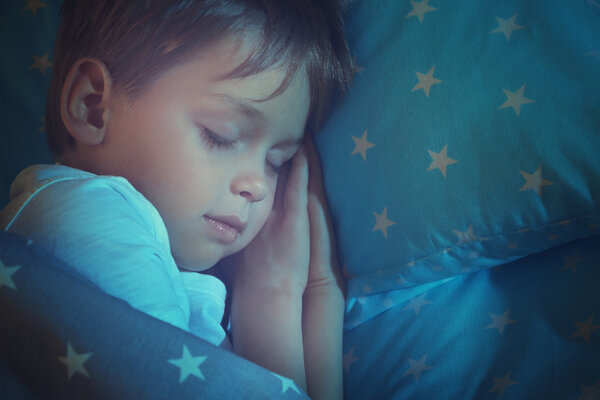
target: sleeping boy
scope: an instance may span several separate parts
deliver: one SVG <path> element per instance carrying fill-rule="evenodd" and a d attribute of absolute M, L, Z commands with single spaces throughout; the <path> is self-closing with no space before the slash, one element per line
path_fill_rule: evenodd
<path fill-rule="evenodd" d="M 342 398 L 341 356 L 343 292 L 316 154 L 309 136 L 319 128 L 332 97 L 342 92 L 351 79 L 351 63 L 344 38 L 340 7 L 335 0 L 293 1 L 269 0 L 186 0 L 108 1 L 66 0 L 62 7 L 62 20 L 55 44 L 53 72 L 45 117 L 49 145 L 57 161 L 56 165 L 35 165 L 22 171 L 11 186 L 9 204 L 0 213 L 0 228 L 32 239 L 106 291 L 144 312 L 190 332 L 214 344 L 229 347 L 239 355 L 295 380 L 312 398 Z M 221 327 L 226 285 L 206 271 L 222 260 L 230 275 L 232 345 Z"/>

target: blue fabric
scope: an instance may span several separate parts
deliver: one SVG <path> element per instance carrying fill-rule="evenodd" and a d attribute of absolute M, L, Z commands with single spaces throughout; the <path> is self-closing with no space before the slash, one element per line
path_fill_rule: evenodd
<path fill-rule="evenodd" d="M 354 85 L 345 100 L 337 106 L 316 140 L 323 159 L 325 181 L 348 285 L 349 297 L 347 327 L 361 323 L 381 311 L 369 299 L 397 289 L 407 288 L 498 265 L 576 239 L 600 233 L 600 68 L 600 7 L 596 1 L 559 2 L 512 0 L 499 2 L 468 0 L 462 2 L 381 0 L 352 2 L 348 17 L 348 36 L 358 64 Z"/>
<path fill-rule="evenodd" d="M 504 265 L 453 278 L 446 283 L 429 289 L 407 301 L 397 301 L 390 297 L 382 299 L 387 311 L 344 333 L 344 350 L 345 392 L 348 399 L 537 399 L 588 400 L 600 398 L 600 251 L 600 236 L 574 242 Z"/>
<path fill-rule="evenodd" d="M 26 166 L 37 163 L 47 163 L 52 160 L 47 146 L 43 123 L 47 90 L 50 81 L 54 36 L 59 24 L 58 11 L 61 2 L 56 0 L 40 2 L 38 8 L 33 1 L 16 0 L 0 2 L 0 35 L 3 39 L 0 43 L 0 52 L 2 59 L 0 70 L 0 99 L 2 122 L 0 133 L 0 209 L 8 202 L 8 189 L 17 174 Z"/>
<path fill-rule="evenodd" d="M 309 398 L 290 381 L 184 331 L 137 311 L 123 301 L 104 293 L 30 241 L 5 232 L 0 232 L 0 355 L 0 399 L 49 397 L 81 399 L 132 398 L 154 399 L 178 398 L 227 399 L 305 399 Z"/>

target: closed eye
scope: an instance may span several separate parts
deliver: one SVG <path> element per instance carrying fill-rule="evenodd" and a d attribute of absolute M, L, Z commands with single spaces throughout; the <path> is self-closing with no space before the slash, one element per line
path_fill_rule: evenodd
<path fill-rule="evenodd" d="M 201 133 L 202 137 L 206 144 L 210 149 L 229 150 L 233 148 L 236 142 L 236 141 L 227 140 L 205 127 L 199 126 Z"/>

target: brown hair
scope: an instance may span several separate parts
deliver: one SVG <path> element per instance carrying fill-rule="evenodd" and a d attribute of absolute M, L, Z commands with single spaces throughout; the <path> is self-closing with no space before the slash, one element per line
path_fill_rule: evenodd
<path fill-rule="evenodd" d="M 73 140 L 65 128 L 60 115 L 60 98 L 63 85 L 70 68 L 78 58 L 89 56 L 102 60 L 110 72 L 114 86 L 133 99 L 140 95 L 150 82 L 167 69 L 182 62 L 205 46 L 231 34 L 258 31 L 260 39 L 255 52 L 223 79 L 251 76 L 280 62 L 287 66 L 287 76 L 279 89 L 269 97 L 275 96 L 285 89 L 298 68 L 305 66 L 310 84 L 311 100 L 307 129 L 314 133 L 322 122 L 331 101 L 338 94 L 343 94 L 352 79 L 352 63 L 344 37 L 342 8 L 337 0 L 95 0 L 65 0 L 61 8 L 62 18 L 55 43 L 53 72 L 47 100 L 45 123 L 49 146 L 55 157 L 59 157 L 65 146 L 73 146 Z"/>

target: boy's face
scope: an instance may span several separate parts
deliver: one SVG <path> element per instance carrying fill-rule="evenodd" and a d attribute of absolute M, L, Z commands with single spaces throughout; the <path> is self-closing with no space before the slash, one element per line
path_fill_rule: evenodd
<path fill-rule="evenodd" d="M 216 78 L 239 64 L 248 55 L 229 44 L 205 50 L 199 57 L 172 68 L 155 80 L 130 108 L 112 109 L 106 126 L 107 132 L 103 145 L 111 150 L 101 172 L 124 176 L 157 208 L 166 225 L 174 257 L 180 267 L 193 270 L 206 270 L 222 258 L 243 249 L 261 229 L 271 211 L 278 178 L 277 168 L 291 158 L 299 147 L 304 131 L 310 100 L 308 80 L 303 69 L 283 93 L 267 101 L 257 102 L 266 98 L 278 88 L 286 71 L 272 69 L 242 79 L 220 80 Z"/>

